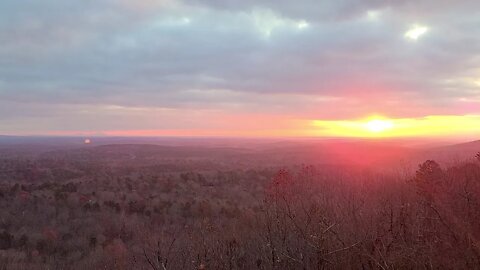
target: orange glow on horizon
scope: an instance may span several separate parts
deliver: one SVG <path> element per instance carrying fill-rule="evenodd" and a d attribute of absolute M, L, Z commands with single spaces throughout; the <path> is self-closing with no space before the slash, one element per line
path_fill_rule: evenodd
<path fill-rule="evenodd" d="M 367 138 L 384 137 L 439 137 L 462 136 L 480 136 L 480 115 L 436 115 L 434 116 L 428 116 L 420 118 L 405 118 L 389 119 L 381 117 L 371 117 L 366 119 L 354 120 L 316 120 L 312 121 L 312 126 L 317 129 L 316 134 L 319 136 L 342 137 L 363 137 Z"/>
<path fill-rule="evenodd" d="M 31 134 L 15 134 L 19 135 L 77 136 L 90 137 L 100 136 L 123 137 L 243 137 L 247 138 L 288 137 L 326 137 L 382 138 L 430 138 L 467 138 L 478 139 L 480 135 L 480 115 L 436 115 L 417 118 L 389 118 L 377 115 L 359 119 L 329 120 L 293 119 L 283 119 L 279 117 L 259 121 L 254 117 L 234 118 L 239 121 L 229 121 L 236 124 L 228 126 L 207 128 L 175 129 L 95 130 L 74 130 L 39 132 Z"/>

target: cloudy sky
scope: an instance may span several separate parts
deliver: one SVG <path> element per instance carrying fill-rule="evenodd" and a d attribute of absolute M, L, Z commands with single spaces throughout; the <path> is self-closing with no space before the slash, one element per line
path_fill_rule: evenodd
<path fill-rule="evenodd" d="M 419 129 L 444 129 L 460 134 L 473 134 L 480 131 L 474 124 L 480 124 L 480 1 L 415 0 L 335 0 L 329 1 L 307 0 L 73 0 L 1 0 L 0 8 L 0 134 L 92 135 L 279 136 L 334 136 L 338 127 L 352 124 L 372 116 L 378 116 Z"/>

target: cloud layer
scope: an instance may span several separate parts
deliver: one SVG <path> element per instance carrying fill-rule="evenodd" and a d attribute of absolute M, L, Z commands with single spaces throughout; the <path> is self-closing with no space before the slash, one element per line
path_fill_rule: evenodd
<path fill-rule="evenodd" d="M 480 114 L 480 1 L 357 1 L 353 0 L 327 1 L 306 0 L 302 1 L 154 0 L 87 0 L 83 1 L 63 0 L 8 0 L 0 2 L 0 121 L 0 133 L 19 133 L 149 129 L 285 129 L 293 121 L 351 119 L 377 114 L 400 118 L 434 115 L 453 115 Z M 408 38 L 405 33 L 421 25 L 425 30 L 415 39 Z M 249 124 L 249 117 L 262 120 L 256 125 Z M 230 127 L 230 122 L 237 119 L 236 127 Z"/>

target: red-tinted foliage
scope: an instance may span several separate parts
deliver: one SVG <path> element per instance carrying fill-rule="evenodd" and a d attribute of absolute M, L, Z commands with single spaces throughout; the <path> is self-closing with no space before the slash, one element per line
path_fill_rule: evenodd
<path fill-rule="evenodd" d="M 278 199 L 280 197 L 286 198 L 291 196 L 292 189 L 294 182 L 294 177 L 285 169 L 280 169 L 276 174 L 271 181 L 267 186 L 265 190 L 266 198 L 272 200 Z"/>
<path fill-rule="evenodd" d="M 42 232 L 42 234 L 46 240 L 52 241 L 56 241 L 58 238 L 58 234 L 57 230 L 56 230 L 52 228 L 44 228 Z"/>

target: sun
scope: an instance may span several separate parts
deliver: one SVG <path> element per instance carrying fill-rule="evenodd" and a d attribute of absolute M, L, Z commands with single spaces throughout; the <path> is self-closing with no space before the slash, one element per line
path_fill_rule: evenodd
<path fill-rule="evenodd" d="M 386 131 L 392 129 L 393 127 L 394 126 L 392 121 L 383 119 L 373 119 L 367 122 L 366 121 L 365 128 L 369 131 L 374 133 L 378 133 Z"/>

